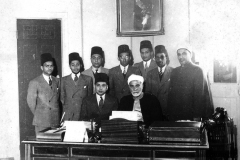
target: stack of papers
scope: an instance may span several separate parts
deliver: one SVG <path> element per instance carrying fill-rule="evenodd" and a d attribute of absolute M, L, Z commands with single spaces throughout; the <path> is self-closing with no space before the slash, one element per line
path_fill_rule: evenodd
<path fill-rule="evenodd" d="M 111 119 L 109 120 L 118 118 L 125 119 L 131 121 L 142 121 L 142 113 L 134 111 L 112 111 L 112 117 L 111 115 L 109 119 Z"/>

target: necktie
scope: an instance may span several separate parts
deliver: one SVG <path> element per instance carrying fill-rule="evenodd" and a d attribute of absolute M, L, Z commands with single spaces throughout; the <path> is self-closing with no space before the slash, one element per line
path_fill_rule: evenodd
<path fill-rule="evenodd" d="M 159 75 L 160 81 L 161 81 L 163 73 L 162 72 L 162 68 L 160 68 Z"/>
<path fill-rule="evenodd" d="M 123 74 L 125 80 L 126 74 L 126 68 L 124 67 Z"/>
<path fill-rule="evenodd" d="M 49 86 L 53 85 L 52 84 L 52 81 L 49 75 Z"/>
<path fill-rule="evenodd" d="M 74 82 L 75 80 L 75 83 L 78 79 L 77 74 L 75 74 Z"/>
<path fill-rule="evenodd" d="M 95 72 L 95 74 L 98 73 L 98 69 L 96 69 Z"/>
<path fill-rule="evenodd" d="M 99 106 L 100 109 L 102 109 L 103 105 L 103 99 L 104 98 L 100 97 Z"/>
<path fill-rule="evenodd" d="M 145 72 L 147 70 L 148 66 L 147 67 L 147 62 L 145 62 L 145 67 L 144 65 Z"/>

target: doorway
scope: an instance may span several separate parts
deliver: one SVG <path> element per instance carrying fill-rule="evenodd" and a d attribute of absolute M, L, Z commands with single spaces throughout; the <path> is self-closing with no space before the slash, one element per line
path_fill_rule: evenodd
<path fill-rule="evenodd" d="M 19 105 L 20 137 L 20 147 L 21 159 L 24 159 L 24 145 L 21 144 L 22 140 L 29 136 L 35 136 L 35 129 L 33 125 L 32 126 L 33 115 L 28 106 L 26 101 L 28 85 L 30 81 L 41 74 L 42 72 L 40 68 L 41 62 L 40 55 L 43 53 L 51 53 L 54 58 L 55 62 L 55 66 L 53 74 L 54 76 L 61 77 L 61 20 L 55 19 L 48 20 L 40 19 L 17 19 L 17 43 L 18 65 L 18 74 L 19 96 Z"/>

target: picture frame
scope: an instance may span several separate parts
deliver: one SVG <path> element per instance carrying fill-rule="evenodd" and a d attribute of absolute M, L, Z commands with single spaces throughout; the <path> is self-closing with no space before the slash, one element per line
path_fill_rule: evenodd
<path fill-rule="evenodd" d="M 130 37 L 145 36 L 162 35 L 164 34 L 163 19 L 163 0 L 116 0 L 117 16 L 117 36 L 122 37 Z"/>

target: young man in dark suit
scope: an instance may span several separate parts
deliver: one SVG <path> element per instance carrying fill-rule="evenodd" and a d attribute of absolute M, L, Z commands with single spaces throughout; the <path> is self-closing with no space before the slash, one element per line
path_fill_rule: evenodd
<path fill-rule="evenodd" d="M 63 120 L 69 120 L 78 121 L 80 118 L 80 114 L 82 103 L 83 98 L 92 95 L 93 91 L 93 85 L 92 78 L 89 76 L 81 74 L 81 71 L 83 71 L 83 63 L 82 59 L 79 55 L 78 53 L 74 52 L 69 54 L 69 66 L 72 72 L 71 74 L 62 78 L 61 83 L 61 101 L 63 105 L 63 113 L 64 115 Z"/>
<path fill-rule="evenodd" d="M 104 60 L 104 53 L 101 47 L 95 46 L 93 48 L 92 46 L 91 53 L 91 60 L 92 66 L 88 69 L 82 72 L 82 74 L 87 75 L 91 77 L 92 77 L 93 81 L 93 93 L 96 93 L 95 88 L 95 74 L 98 73 L 106 73 L 108 76 L 109 70 L 103 67 L 102 67 Z"/>
<path fill-rule="evenodd" d="M 170 76 L 173 68 L 167 65 L 170 63 L 169 57 L 167 51 L 163 45 L 159 45 L 155 47 L 155 60 L 158 66 L 158 67 L 148 72 L 146 80 L 146 85 L 145 92 L 155 95 L 158 99 L 160 103 L 162 108 L 163 114 L 167 120 L 167 114 L 168 116 L 167 110 L 167 106 L 168 96 L 170 81 Z"/>
<path fill-rule="evenodd" d="M 157 68 L 157 66 L 156 62 L 152 59 L 154 55 L 152 45 L 150 41 L 146 40 L 142 41 L 141 41 L 140 45 L 140 49 L 141 57 L 143 61 L 138 63 L 134 64 L 134 67 L 138 67 L 140 69 L 141 73 L 141 74 L 144 78 L 145 81 L 146 79 L 146 78 L 148 71 L 153 70 L 151 69 Z"/>
<path fill-rule="evenodd" d="M 58 127 L 59 125 L 60 119 L 59 98 L 59 92 L 60 84 L 58 79 L 51 75 L 54 69 L 53 60 L 53 59 L 50 53 L 43 53 L 41 56 L 41 66 L 42 74 L 34 79 L 30 81 L 28 89 L 27 100 L 28 105 L 33 114 L 34 115 L 32 124 L 35 126 L 35 131 L 36 135 L 39 131 L 46 129 L 50 127 Z"/>
<path fill-rule="evenodd" d="M 117 110 L 118 106 L 118 100 L 114 97 L 111 96 L 107 94 L 106 93 L 108 89 L 108 78 L 107 74 L 103 73 L 97 73 L 95 76 L 95 82 L 96 94 L 94 94 L 85 98 L 83 101 L 80 119 L 86 121 L 93 120 L 98 124 L 100 124 L 101 120 L 108 120 L 113 110 Z"/>
<path fill-rule="evenodd" d="M 143 92 L 143 86 L 144 78 L 141 76 L 132 74 L 128 79 L 128 82 L 131 93 L 131 95 L 124 96 L 120 101 L 120 105 L 118 109 L 120 111 L 133 111 L 138 112 L 138 118 L 142 120 L 147 127 L 153 122 L 155 121 L 159 121 L 163 120 L 162 109 L 161 111 L 161 106 L 156 96 L 146 93 Z"/>
<path fill-rule="evenodd" d="M 109 81 L 110 89 L 109 93 L 113 96 L 118 98 L 118 102 L 124 96 L 131 94 L 130 90 L 128 86 L 127 80 L 128 78 L 131 74 L 135 74 L 140 75 L 141 73 L 139 69 L 135 67 L 130 66 L 129 64 L 131 60 L 132 56 L 131 52 L 128 46 L 128 45 L 123 44 L 125 45 L 120 45 L 118 48 L 118 60 L 120 61 L 120 65 L 117 66 L 110 69 L 109 72 Z"/>

